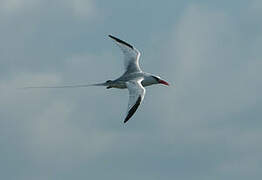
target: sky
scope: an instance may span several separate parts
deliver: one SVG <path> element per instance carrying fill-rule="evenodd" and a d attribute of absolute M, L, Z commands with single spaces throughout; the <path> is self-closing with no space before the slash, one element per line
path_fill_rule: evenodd
<path fill-rule="evenodd" d="M 232 0 L 211 1 L 203 0 L 129 1 L 115 0 L 111 1 L 93 0 L 0 0 L 0 159 L 0 179 L 13 180 L 57 180 L 86 179 L 131 180 L 135 179 L 152 180 L 162 179 L 197 180 L 244 180 L 248 179 L 257 180 L 262 179 L 262 114 L 262 78 L 262 1 L 258 0 L 243 1 Z M 123 73 L 123 56 L 118 47 L 107 37 L 108 33 L 127 41 L 141 51 L 140 63 L 143 70 L 160 76 L 171 84 L 170 88 L 158 85 L 146 88 L 147 92 L 144 101 L 127 125 L 123 123 L 127 109 L 128 91 L 98 87 L 71 89 L 35 89 L 25 90 L 17 89 L 26 86 L 86 84 L 100 82 L 116 78 Z"/>

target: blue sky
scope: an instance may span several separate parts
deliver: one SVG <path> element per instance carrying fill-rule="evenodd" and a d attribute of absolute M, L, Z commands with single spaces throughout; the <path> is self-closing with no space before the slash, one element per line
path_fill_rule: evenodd
<path fill-rule="evenodd" d="M 0 0 L 0 160 L 0 170 L 1 178 L 10 180 L 105 179 L 149 179 L 212 180 L 229 179 L 261 179 L 262 157 L 261 133 L 262 85 L 262 50 L 262 1 L 257 0 L 243 1 L 208 1 L 204 0 L 148 1 L 54 0 Z M 123 73 L 122 53 L 106 35 L 112 34 L 128 42 L 141 51 L 140 63 L 143 70 L 159 75 L 170 83 L 171 87 L 156 86 L 148 87 L 144 101 L 128 124 L 123 124 L 128 98 L 127 90 L 107 89 L 96 87 L 73 89 L 64 89 L 18 90 L 19 87 L 45 85 L 67 85 L 100 82 L 116 78 Z"/>

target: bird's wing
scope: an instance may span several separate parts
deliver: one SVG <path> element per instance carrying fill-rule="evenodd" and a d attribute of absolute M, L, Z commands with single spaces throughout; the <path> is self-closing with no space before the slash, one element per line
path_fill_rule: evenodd
<path fill-rule="evenodd" d="M 126 73 L 139 72 L 141 71 L 139 64 L 139 61 L 140 53 L 136 48 L 122 40 L 119 39 L 111 35 L 108 36 L 113 39 L 123 52 L 124 56 L 124 65 L 126 72 Z"/>
<path fill-rule="evenodd" d="M 131 80 L 126 82 L 127 87 L 129 91 L 129 98 L 127 114 L 125 119 L 124 122 L 125 123 L 131 118 L 136 111 L 138 107 L 141 103 L 143 101 L 146 90 L 145 89 L 142 85 L 141 82 L 143 79 L 144 78 L 139 78 L 141 79 Z"/>

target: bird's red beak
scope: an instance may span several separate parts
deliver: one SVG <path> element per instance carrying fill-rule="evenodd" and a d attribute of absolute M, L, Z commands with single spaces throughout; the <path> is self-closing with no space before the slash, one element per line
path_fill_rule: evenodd
<path fill-rule="evenodd" d="M 169 82 L 168 84 L 167 82 L 163 80 L 159 80 L 160 85 L 161 84 L 165 84 L 163 85 L 169 86 Z"/>

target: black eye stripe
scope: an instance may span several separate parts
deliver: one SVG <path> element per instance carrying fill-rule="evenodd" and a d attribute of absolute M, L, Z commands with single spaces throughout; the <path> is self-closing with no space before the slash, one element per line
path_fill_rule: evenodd
<path fill-rule="evenodd" d="M 157 81 L 159 81 L 159 78 L 158 78 L 154 76 L 151 76 Z"/>

